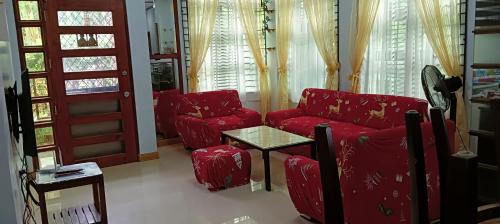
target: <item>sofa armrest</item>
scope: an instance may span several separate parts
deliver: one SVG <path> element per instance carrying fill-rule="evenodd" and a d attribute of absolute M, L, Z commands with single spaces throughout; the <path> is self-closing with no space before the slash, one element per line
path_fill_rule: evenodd
<path fill-rule="evenodd" d="M 252 126 L 257 126 L 262 124 L 261 115 L 256 111 L 246 108 L 240 108 L 235 111 L 234 110 L 234 115 L 242 119 L 245 124 Z"/>
<path fill-rule="evenodd" d="M 304 113 L 302 109 L 296 108 L 295 109 L 281 110 L 280 111 L 268 112 L 266 115 L 265 124 L 272 127 L 276 127 L 280 125 L 281 121 L 291 118 L 302 116 L 304 115 Z"/>

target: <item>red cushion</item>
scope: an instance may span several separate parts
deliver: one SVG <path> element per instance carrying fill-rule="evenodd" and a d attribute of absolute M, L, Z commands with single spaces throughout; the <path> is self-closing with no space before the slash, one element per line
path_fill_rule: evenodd
<path fill-rule="evenodd" d="M 323 118 L 311 116 L 299 116 L 301 117 L 297 117 L 288 119 L 282 121 L 278 127 L 279 129 L 296 134 L 307 137 L 313 138 L 314 136 L 314 128 L 316 125 L 330 122 L 331 120 Z"/>
<path fill-rule="evenodd" d="M 423 114 L 427 114 L 427 101 L 419 99 L 407 97 L 386 95 L 366 94 L 354 94 L 347 97 L 348 100 L 344 102 L 344 104 L 349 103 L 347 106 L 347 111 L 340 120 L 378 129 L 386 129 L 400 126 L 405 124 L 405 113 L 409 110 L 416 110 Z"/>
<path fill-rule="evenodd" d="M 250 179 L 251 165 L 251 160 L 250 153 L 244 150 L 228 145 L 221 145 L 218 146 L 195 150 L 192 154 L 192 160 L 196 178 L 199 183 L 204 185 L 211 191 L 216 191 L 222 189 L 248 184 Z"/>
<path fill-rule="evenodd" d="M 342 105 L 348 95 L 352 95 L 352 93 L 322 89 L 309 88 L 304 90 L 302 94 L 302 97 L 298 106 L 299 108 L 303 109 L 305 114 L 310 116 L 314 116 L 337 120 L 341 119 L 346 110 Z"/>
<path fill-rule="evenodd" d="M 242 107 L 237 90 L 219 90 L 217 91 L 213 91 L 193 93 L 186 94 L 179 97 L 179 106 L 178 113 L 181 114 L 188 115 L 200 118 L 209 118 L 214 117 L 227 116 L 233 114 L 235 110 L 236 110 Z"/>

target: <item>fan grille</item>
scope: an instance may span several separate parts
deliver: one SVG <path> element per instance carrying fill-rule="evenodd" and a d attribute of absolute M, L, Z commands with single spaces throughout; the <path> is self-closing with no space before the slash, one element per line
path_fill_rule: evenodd
<path fill-rule="evenodd" d="M 441 73 L 436 67 L 431 65 L 426 65 L 422 71 L 421 76 L 423 89 L 427 99 L 432 107 L 438 107 L 445 111 L 449 110 L 450 104 L 450 94 L 446 87 L 444 81 L 444 77 Z"/>

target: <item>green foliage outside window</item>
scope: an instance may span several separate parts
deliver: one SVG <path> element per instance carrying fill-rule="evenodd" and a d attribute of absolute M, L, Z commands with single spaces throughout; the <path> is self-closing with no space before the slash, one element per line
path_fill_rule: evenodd
<path fill-rule="evenodd" d="M 34 53 L 25 53 L 25 55 L 26 65 L 30 73 L 31 72 L 40 72 L 45 71 L 45 66 L 44 53 L 42 52 L 36 52 Z"/>

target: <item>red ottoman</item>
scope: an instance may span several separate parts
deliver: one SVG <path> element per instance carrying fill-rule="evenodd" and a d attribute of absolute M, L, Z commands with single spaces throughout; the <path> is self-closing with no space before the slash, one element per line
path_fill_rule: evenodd
<path fill-rule="evenodd" d="M 199 183 L 204 185 L 211 191 L 216 191 L 227 188 L 244 185 L 249 183 L 251 170 L 251 161 L 250 153 L 244 150 L 228 145 L 221 145 L 203 149 L 199 149 L 192 152 L 192 160 L 196 178 Z"/>

